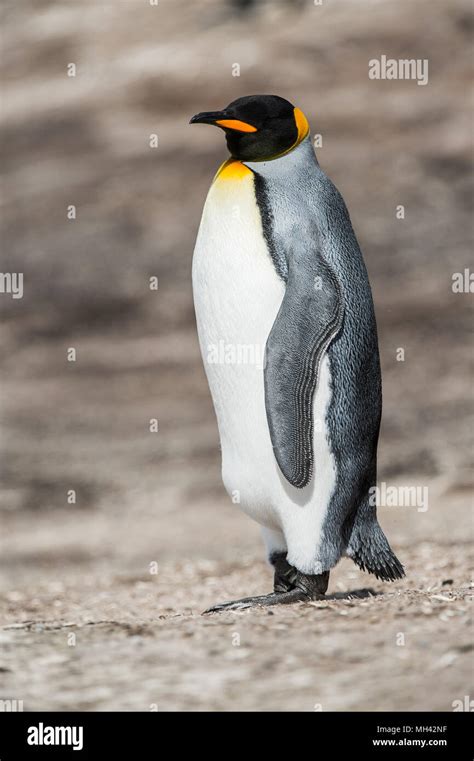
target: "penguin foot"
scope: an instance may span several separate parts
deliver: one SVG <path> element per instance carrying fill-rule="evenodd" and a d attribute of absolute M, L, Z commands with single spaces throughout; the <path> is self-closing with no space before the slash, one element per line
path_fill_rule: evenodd
<path fill-rule="evenodd" d="M 266 607 L 283 604 L 292 604 L 298 602 L 306 602 L 324 599 L 329 579 L 329 570 L 319 575 L 309 575 L 301 573 L 287 563 L 286 558 L 279 556 L 271 559 L 275 568 L 274 587 L 274 592 L 266 595 L 243 598 L 235 601 L 225 602 L 212 607 L 204 611 L 204 614 L 234 610 L 241 610 L 252 607 Z"/>
<path fill-rule="evenodd" d="M 203 614 L 235 610 L 241 610 L 252 607 L 265 607 L 283 604 L 290 604 L 298 602 L 306 602 L 316 597 L 308 597 L 307 593 L 301 589 L 295 588 L 288 591 L 280 592 L 275 592 L 265 595 L 243 598 L 238 600 L 221 603 L 214 606 L 204 611 Z M 319 595 L 318 599 L 324 598 L 324 595 Z"/>

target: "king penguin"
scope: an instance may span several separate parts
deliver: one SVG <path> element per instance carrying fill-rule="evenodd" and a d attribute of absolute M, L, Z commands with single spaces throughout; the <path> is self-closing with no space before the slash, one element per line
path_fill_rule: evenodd
<path fill-rule="evenodd" d="M 218 170 L 207 196 L 193 256 L 192 281 L 199 342 L 217 418 L 221 446 L 223 483 L 233 502 L 260 525 L 268 559 L 274 568 L 274 592 L 215 605 L 209 612 L 321 599 L 327 591 L 330 570 L 346 555 L 361 568 L 386 581 L 405 575 L 377 520 L 373 487 L 376 483 L 376 457 L 382 402 L 377 332 L 371 289 L 363 259 L 343 198 L 320 167 L 313 148 L 308 120 L 300 109 L 275 95 L 255 95 L 237 99 L 221 111 L 203 112 L 192 117 L 191 122 L 215 125 L 224 131 L 230 156 Z"/>

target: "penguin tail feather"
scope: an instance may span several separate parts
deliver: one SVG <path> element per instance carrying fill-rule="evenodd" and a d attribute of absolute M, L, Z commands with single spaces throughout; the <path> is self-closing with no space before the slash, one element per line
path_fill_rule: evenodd
<path fill-rule="evenodd" d="M 357 565 L 361 570 L 366 571 L 374 575 L 379 579 L 385 581 L 394 581 L 405 576 L 404 568 L 392 550 L 379 524 L 376 520 L 369 527 L 354 527 L 347 550 L 347 554 Z"/>

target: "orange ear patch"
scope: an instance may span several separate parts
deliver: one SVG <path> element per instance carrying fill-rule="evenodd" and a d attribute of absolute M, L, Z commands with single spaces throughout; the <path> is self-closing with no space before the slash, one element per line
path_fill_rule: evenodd
<path fill-rule="evenodd" d="M 294 108 L 294 115 L 295 121 L 298 131 L 298 136 L 296 144 L 297 145 L 306 137 L 309 132 L 310 127 L 307 119 L 303 112 L 298 108 Z"/>
<path fill-rule="evenodd" d="M 227 119 L 222 120 L 217 120 L 216 124 L 222 127 L 244 132 L 256 132 L 258 129 L 251 125 L 246 123 L 239 120 Z"/>

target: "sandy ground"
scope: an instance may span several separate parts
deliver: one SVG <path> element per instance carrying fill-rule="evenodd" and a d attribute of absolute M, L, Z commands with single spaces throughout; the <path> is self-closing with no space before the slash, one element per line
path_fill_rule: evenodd
<path fill-rule="evenodd" d="M 2 294 L 1 366 L 0 698 L 24 700 L 24 709 L 151 710 L 451 710 L 453 701 L 473 694 L 470 604 L 472 524 L 472 352 L 469 347 L 472 294 L 451 292 L 452 274 L 469 266 L 471 241 L 470 188 L 472 181 L 469 84 L 473 64 L 466 44 L 474 24 L 467 1 L 416 0 L 325 3 L 319 10 L 312 4 L 263 3 L 255 16 L 234 18 L 224 4 L 162 0 L 159 13 L 134 2 L 43 2 L 6 2 L 2 70 L 5 93 L 0 142 L 5 147 L 1 272 L 25 272 L 25 298 L 15 301 Z M 345 196 L 370 272 L 378 318 L 385 393 L 378 479 L 392 485 L 428 488 L 428 509 L 383 507 L 379 518 L 408 574 L 402 582 L 383 585 L 344 560 L 331 575 L 328 602 L 203 617 L 200 612 L 214 602 L 270 590 L 271 574 L 265 563 L 257 526 L 231 506 L 220 481 L 217 429 L 197 346 L 190 288 L 190 258 L 207 186 L 225 152 L 216 132 L 186 125 L 192 113 L 222 106 L 238 95 L 274 91 L 301 105 L 324 140 L 318 158 Z M 381 54 L 430 58 L 430 84 L 368 82 L 366 61 Z M 75 81 L 65 78 L 65 61 L 79 64 Z M 159 132 L 159 151 L 150 153 L 149 134 Z M 77 220 L 67 221 L 64 207 L 76 204 Z M 148 277 L 160 276 L 159 292 L 149 291 Z M 397 204 L 406 205 L 406 220 L 395 219 Z M 230 76 L 235 60 L 243 67 L 240 79 Z M 77 362 L 66 362 L 67 348 L 76 348 Z M 150 418 L 159 419 L 159 433 L 149 433 Z"/>
<path fill-rule="evenodd" d="M 269 590 L 269 570 L 252 556 L 236 562 L 197 561 L 178 566 L 166 563 L 158 574 L 65 574 L 61 577 L 8 591 L 2 604 L 5 611 L 0 664 L 4 694 L 24 700 L 25 710 L 205 710 L 376 710 L 452 710 L 452 702 L 471 693 L 472 637 L 466 557 L 468 546 L 424 542 L 401 552 L 410 570 L 407 581 L 388 586 L 369 580 L 345 560 L 334 574 L 327 601 L 284 607 L 202 616 L 200 610 L 219 599 Z M 348 589 L 359 596 L 353 599 L 344 592 Z"/>

